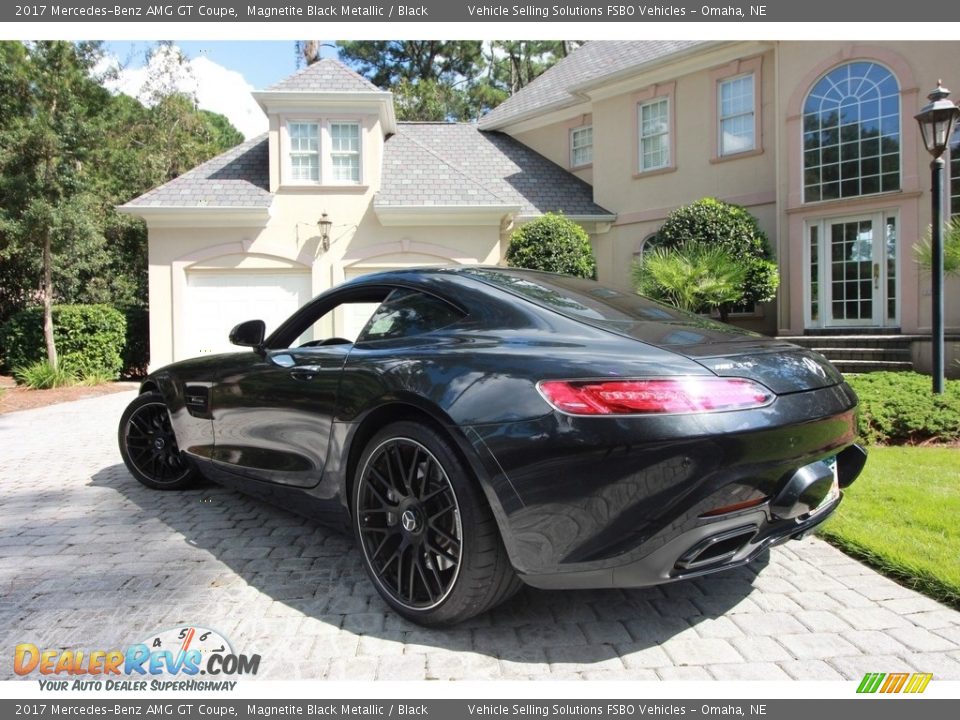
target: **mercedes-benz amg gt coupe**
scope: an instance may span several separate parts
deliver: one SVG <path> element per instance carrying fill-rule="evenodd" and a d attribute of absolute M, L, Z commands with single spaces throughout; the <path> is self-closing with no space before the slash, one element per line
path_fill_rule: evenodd
<path fill-rule="evenodd" d="M 152 489 L 183 489 L 202 476 L 352 532 L 370 581 L 389 606 L 404 617 L 425 625 L 449 625 L 489 610 L 525 584 L 546 589 L 639 587 L 696 577 L 744 564 L 774 544 L 801 537 L 832 514 L 867 458 L 855 441 L 857 397 L 832 365 L 815 352 L 670 308 L 626 290 L 570 277 L 509 268 L 458 267 L 402 270 L 364 276 L 319 295 L 267 336 L 264 322 L 252 319 L 233 328 L 229 339 L 243 351 L 176 362 L 150 374 L 119 422 L 119 450 L 133 477 Z M 356 337 L 335 336 L 334 328 L 358 327 Z"/>

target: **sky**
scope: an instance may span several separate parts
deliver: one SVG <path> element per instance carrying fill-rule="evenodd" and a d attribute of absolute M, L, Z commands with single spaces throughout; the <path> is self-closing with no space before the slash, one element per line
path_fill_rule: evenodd
<path fill-rule="evenodd" d="M 251 91 L 264 89 L 298 70 L 294 40 L 284 41 L 172 41 L 190 61 L 178 84 L 179 90 L 195 95 L 200 108 L 223 114 L 249 139 L 267 130 L 267 120 L 250 95 Z M 146 59 L 156 42 L 108 41 L 104 49 L 120 69 L 118 80 L 108 84 L 113 89 L 146 100 L 142 91 L 147 75 Z M 335 56 L 335 50 L 331 44 L 320 47 L 323 57 Z"/>

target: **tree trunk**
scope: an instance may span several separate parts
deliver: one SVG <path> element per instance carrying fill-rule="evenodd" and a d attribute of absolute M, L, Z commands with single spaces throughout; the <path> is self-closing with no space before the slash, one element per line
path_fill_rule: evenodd
<path fill-rule="evenodd" d="M 43 308 L 44 312 L 43 329 L 48 361 L 55 369 L 58 365 L 58 359 L 54 336 L 54 330 L 52 316 L 53 293 L 52 272 L 52 252 L 50 231 L 47 227 L 44 232 L 43 253 Z"/>

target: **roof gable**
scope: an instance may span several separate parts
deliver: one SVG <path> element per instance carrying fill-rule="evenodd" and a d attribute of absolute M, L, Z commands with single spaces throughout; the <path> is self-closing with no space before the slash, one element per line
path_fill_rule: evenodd
<path fill-rule="evenodd" d="M 518 141 L 502 133 L 480 131 L 475 125 L 448 123 L 398 123 L 398 132 L 385 142 L 381 190 L 374 200 L 377 208 L 396 206 L 451 206 L 500 204 L 506 211 L 515 211 L 528 216 L 561 211 L 570 216 L 611 218 L 613 214 L 593 202 L 591 186 Z"/>
<path fill-rule="evenodd" d="M 339 61 L 329 58 L 324 58 L 302 69 L 290 76 L 267 88 L 265 92 L 288 92 L 292 91 L 313 92 L 360 92 L 381 91 L 378 87 L 357 73 L 349 69 Z"/>
<path fill-rule="evenodd" d="M 591 41 L 580 47 L 481 118 L 478 125 L 482 129 L 497 129 L 534 114 L 574 105 L 584 99 L 575 93 L 578 87 L 610 77 L 618 76 L 633 68 L 638 70 L 644 66 L 707 43 L 703 41 Z"/>
<path fill-rule="evenodd" d="M 122 207 L 126 209 L 171 208 L 268 208 L 273 200 L 269 188 L 269 156 L 267 135 L 263 134 L 245 142 L 128 202 Z"/>

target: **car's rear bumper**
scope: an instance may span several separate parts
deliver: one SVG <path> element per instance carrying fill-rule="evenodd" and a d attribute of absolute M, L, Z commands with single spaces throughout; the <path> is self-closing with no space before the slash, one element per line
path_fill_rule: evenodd
<path fill-rule="evenodd" d="M 793 518 L 778 518 L 769 503 L 714 520 L 681 533 L 650 554 L 624 564 L 602 569 L 588 569 L 520 575 L 526 584 L 545 589 L 574 589 L 608 587 L 626 588 L 648 586 L 696 577 L 744 565 L 772 546 L 805 536 L 827 519 L 843 500 L 841 494 L 817 507 L 813 513 L 805 513 Z M 857 446 L 850 446 L 844 453 L 862 454 L 863 450 Z M 856 478 L 843 478 L 840 482 L 847 487 Z"/>
<path fill-rule="evenodd" d="M 862 451 L 854 446 L 856 395 L 844 384 L 780 397 L 771 406 L 758 410 L 685 416 L 630 418 L 575 418 L 554 414 L 532 421 L 467 428 L 467 434 L 484 465 L 486 484 L 514 568 L 528 584 L 543 587 L 622 587 L 656 584 L 743 564 L 769 546 L 801 534 L 823 521 L 838 503 L 827 502 L 810 516 L 810 497 L 803 498 L 807 480 L 818 490 L 806 494 L 822 500 L 826 489 L 816 471 L 806 480 L 800 469 L 823 466 L 820 461 L 837 455 L 841 485 L 850 484 L 862 468 Z M 705 554 L 701 542 L 714 547 Z"/>

